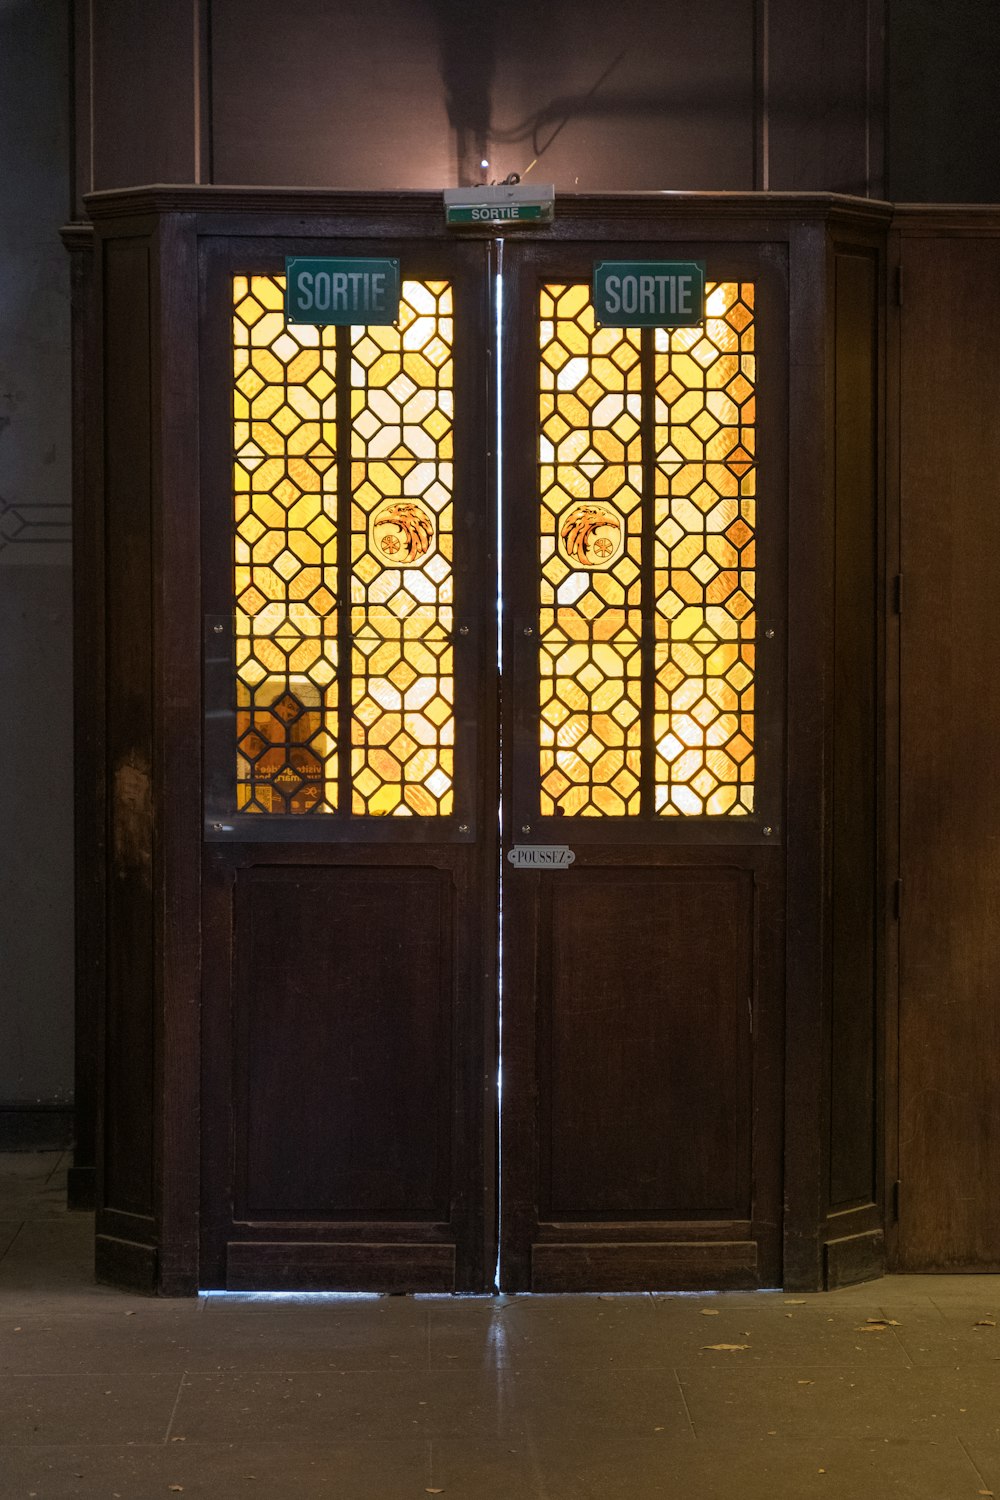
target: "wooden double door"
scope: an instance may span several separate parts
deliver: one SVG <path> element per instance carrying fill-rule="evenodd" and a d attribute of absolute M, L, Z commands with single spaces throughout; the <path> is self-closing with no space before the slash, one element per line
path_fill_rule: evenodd
<path fill-rule="evenodd" d="M 782 810 L 787 296 L 781 260 L 758 243 L 544 244 L 523 240 L 217 239 L 202 248 L 202 542 L 205 625 L 201 1283 L 205 1288 L 538 1291 L 777 1285 L 781 1278 L 784 833 Z M 399 320 L 391 327 L 286 327 L 282 299 L 285 255 L 398 256 L 403 280 Z M 606 259 L 704 259 L 708 277 L 704 323 L 675 330 L 599 327 L 590 298 L 593 264 Z"/>

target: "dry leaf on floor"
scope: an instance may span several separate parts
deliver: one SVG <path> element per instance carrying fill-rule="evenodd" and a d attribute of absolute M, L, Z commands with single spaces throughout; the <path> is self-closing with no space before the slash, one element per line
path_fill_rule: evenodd
<path fill-rule="evenodd" d="M 702 1316 L 719 1316 L 719 1309 L 710 1309 L 704 1308 L 700 1310 Z"/>
<path fill-rule="evenodd" d="M 444 1490 L 441 1488 L 425 1488 L 425 1493 L 435 1495 L 443 1494 Z"/>
<path fill-rule="evenodd" d="M 997 1325 L 996 1320 L 988 1318 L 978 1320 L 973 1326 L 977 1328 L 982 1327 L 996 1327 Z"/>
<path fill-rule="evenodd" d="M 814 1384 L 814 1381 L 810 1379 L 801 1379 L 797 1381 L 797 1385 L 810 1385 Z"/>
<path fill-rule="evenodd" d="M 806 1299 L 784 1299 L 784 1305 L 790 1306 L 795 1305 L 805 1305 Z"/>
<path fill-rule="evenodd" d="M 745 1350 L 751 1347 L 747 1344 L 720 1343 L 701 1347 L 706 1350 L 733 1352 Z"/>
<path fill-rule="evenodd" d="M 898 1320 L 882 1317 L 871 1317 L 866 1320 L 866 1324 L 884 1327 L 890 1327 L 901 1326 Z"/>

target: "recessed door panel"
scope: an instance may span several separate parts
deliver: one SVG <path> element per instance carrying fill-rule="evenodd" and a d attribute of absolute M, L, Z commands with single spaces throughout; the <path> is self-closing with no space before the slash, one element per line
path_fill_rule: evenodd
<path fill-rule="evenodd" d="M 753 883 L 748 871 L 597 868 L 548 884 L 551 904 L 550 949 L 540 977 L 544 1002 L 539 1061 L 541 1092 L 550 1113 L 540 1174 L 540 1214 L 545 1220 L 632 1217 L 685 1221 L 709 1215 L 750 1221 L 751 1213 L 750 997 L 753 965 Z"/>

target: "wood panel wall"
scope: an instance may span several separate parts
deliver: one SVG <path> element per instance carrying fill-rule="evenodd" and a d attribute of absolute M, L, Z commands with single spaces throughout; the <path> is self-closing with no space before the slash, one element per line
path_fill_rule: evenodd
<path fill-rule="evenodd" d="M 264 0 L 74 0 L 77 202 L 89 191 L 158 182 L 261 184 L 380 190 L 434 188 L 530 171 L 562 192 L 653 190 L 832 191 L 882 196 L 883 0 L 827 0 L 805 7 L 791 0 L 704 0 L 696 6 L 621 0 L 610 23 L 604 0 L 487 0 L 474 6 L 454 0 L 372 0 L 364 6 L 290 0 L 278 11 Z"/>
<path fill-rule="evenodd" d="M 1000 654 L 1000 497 L 996 466 L 996 350 L 1000 332 L 1000 218 L 994 209 L 976 213 L 899 215 L 901 285 L 899 383 L 901 544 L 903 588 L 901 623 L 901 900 L 899 1052 L 899 1269 L 909 1271 L 1000 1271 L 1000 1111 L 997 1100 L 1000 1017 L 997 934 L 1000 911 L 1000 700 L 993 670 Z"/>

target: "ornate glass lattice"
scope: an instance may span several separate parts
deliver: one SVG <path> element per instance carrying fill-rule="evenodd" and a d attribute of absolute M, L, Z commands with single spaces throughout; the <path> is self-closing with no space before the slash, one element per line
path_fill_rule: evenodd
<path fill-rule="evenodd" d="M 701 327 L 655 330 L 654 358 L 655 530 L 654 542 L 656 659 L 654 717 L 656 808 L 663 814 L 700 815 L 745 814 L 754 810 L 755 526 L 756 522 L 754 285 L 728 282 L 706 287 L 706 320 Z"/>
<path fill-rule="evenodd" d="M 235 614 L 237 718 L 237 807 L 244 812 L 332 812 L 337 806 L 336 753 L 338 691 L 336 622 L 337 508 L 334 329 L 285 325 L 283 277 L 234 277 L 234 384 Z"/>
<path fill-rule="evenodd" d="M 641 476 L 640 457 L 641 371 L 638 333 L 630 330 L 596 328 L 587 286 L 550 285 L 541 292 L 541 424 L 539 477 L 541 498 L 541 575 L 540 660 L 541 686 L 541 807 L 543 814 L 628 815 L 639 811 L 641 741 L 639 715 L 641 640 Z"/>
<path fill-rule="evenodd" d="M 586 284 L 543 286 L 540 303 L 540 786 L 542 815 L 720 815 L 752 812 L 754 779 L 754 306 L 752 284 L 708 284 L 704 324 L 677 330 L 597 329 Z"/>
<path fill-rule="evenodd" d="M 234 282 L 234 447 L 237 736 L 237 806 L 244 812 L 351 812 L 356 815 L 446 815 L 453 807 L 454 685 L 452 650 L 452 292 L 447 282 L 404 282 L 397 326 L 342 329 L 284 325 L 284 277 L 235 277 Z M 339 609 L 338 584 L 347 563 L 338 558 L 338 534 L 350 533 L 349 608 Z M 338 432 L 338 379 L 349 379 L 351 439 Z M 350 804 L 339 794 L 341 731 L 350 735 Z"/>
<path fill-rule="evenodd" d="M 448 814 L 453 805 L 454 691 L 452 634 L 453 334 L 452 292 L 449 284 L 405 282 L 398 325 L 354 330 L 352 357 L 352 805 L 355 813 Z"/>

